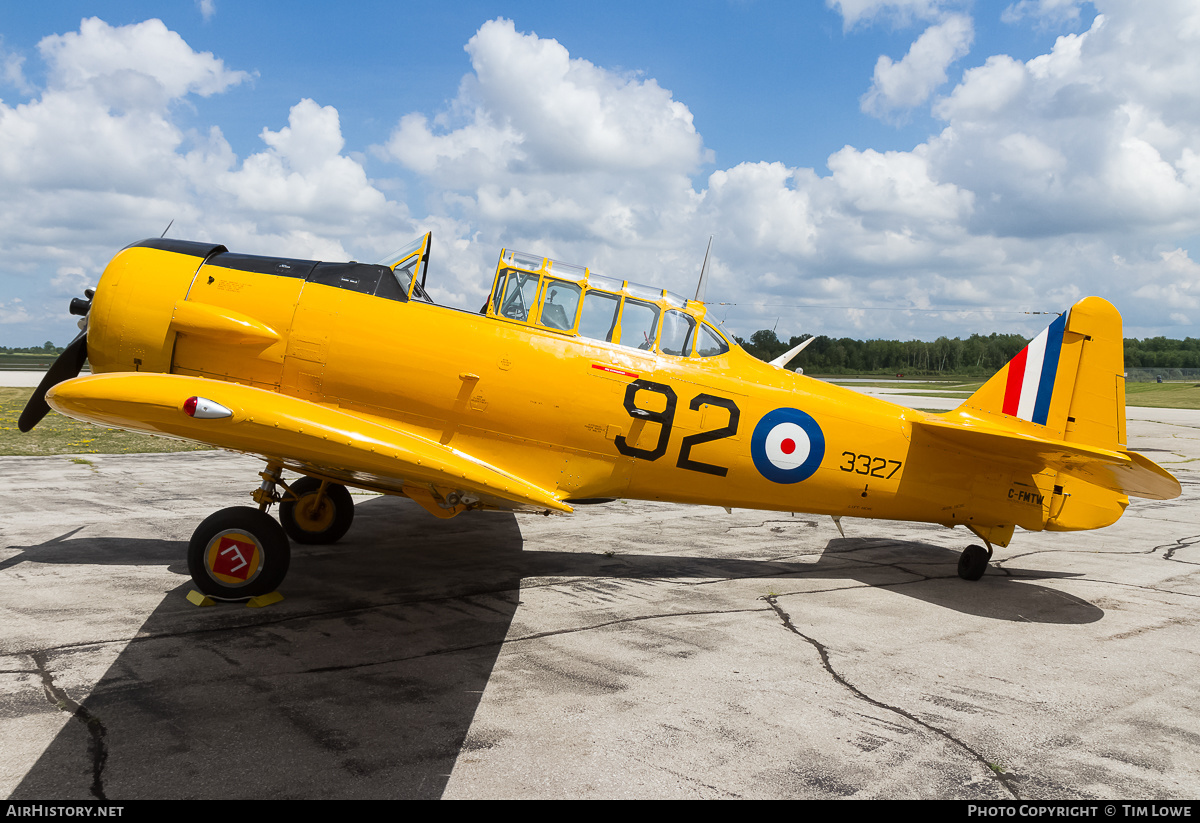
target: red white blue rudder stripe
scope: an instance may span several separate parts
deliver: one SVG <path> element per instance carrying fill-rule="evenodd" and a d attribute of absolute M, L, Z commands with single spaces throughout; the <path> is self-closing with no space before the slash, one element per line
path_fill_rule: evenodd
<path fill-rule="evenodd" d="M 1055 386 L 1067 317 L 1066 313 L 1057 318 L 1051 325 L 1035 338 L 1009 363 L 1002 412 L 1041 425 L 1046 425 Z"/>

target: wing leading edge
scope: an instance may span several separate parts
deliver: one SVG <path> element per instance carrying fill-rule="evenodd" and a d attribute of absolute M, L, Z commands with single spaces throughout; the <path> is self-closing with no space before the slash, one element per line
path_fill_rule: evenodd
<path fill-rule="evenodd" d="M 47 395 L 48 404 L 64 415 L 105 426 L 190 440 L 279 462 L 286 467 L 347 479 L 353 484 L 404 492 L 425 505 L 432 499 L 446 499 L 450 493 L 501 509 L 569 512 L 573 509 L 547 490 L 466 453 L 392 425 L 385 425 L 346 411 L 253 387 L 191 376 L 126 372 L 81 377 L 58 384 Z M 233 411 L 226 419 L 195 419 L 184 412 L 184 402 L 192 396 L 207 398 Z"/>

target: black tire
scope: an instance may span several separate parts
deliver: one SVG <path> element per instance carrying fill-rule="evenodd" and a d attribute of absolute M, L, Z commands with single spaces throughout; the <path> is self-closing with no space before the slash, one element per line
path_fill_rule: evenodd
<path fill-rule="evenodd" d="M 353 499 L 349 491 L 342 485 L 329 482 L 319 509 L 313 510 L 322 481 L 305 476 L 289 486 L 297 499 L 280 502 L 279 518 L 285 533 L 300 544 L 332 544 L 341 539 L 349 529 L 353 521 L 354 513 Z"/>
<path fill-rule="evenodd" d="M 192 535 L 188 550 L 188 567 L 196 587 L 204 594 L 223 600 L 243 600 L 275 591 L 282 582 L 290 566 L 290 544 L 282 527 L 265 512 L 250 507 L 233 507 L 216 512 L 201 523 Z"/>
<path fill-rule="evenodd" d="M 987 549 L 978 545 L 970 545 L 962 552 L 959 559 L 957 571 L 960 578 L 970 581 L 977 581 L 982 577 L 986 570 L 991 554 Z"/>

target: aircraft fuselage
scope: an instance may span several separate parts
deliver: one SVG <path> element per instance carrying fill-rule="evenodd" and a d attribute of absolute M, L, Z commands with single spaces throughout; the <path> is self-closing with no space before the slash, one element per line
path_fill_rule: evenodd
<path fill-rule="evenodd" d="M 384 299 L 357 286 L 352 268 L 316 277 L 296 271 L 306 261 L 281 261 L 270 271 L 260 260 L 222 254 L 204 261 L 199 243 L 194 255 L 133 246 L 114 258 L 97 291 L 88 339 L 93 372 L 155 371 L 236 382 L 347 411 L 378 423 L 395 425 L 503 468 L 567 499 L 625 498 L 994 527 L 1006 524 L 1042 529 L 1053 504 L 1054 474 L 997 463 L 979 466 L 974 455 L 917 436 L 911 422 L 931 416 L 762 363 L 736 347 L 716 357 L 678 357 L 411 300 Z M 339 474 L 332 459 L 325 474 L 348 483 L 394 491 L 377 478 Z"/>

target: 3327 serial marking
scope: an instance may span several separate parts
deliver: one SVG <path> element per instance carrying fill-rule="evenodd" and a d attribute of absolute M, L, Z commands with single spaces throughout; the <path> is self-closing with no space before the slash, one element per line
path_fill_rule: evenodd
<path fill-rule="evenodd" d="M 902 461 L 894 460 L 889 460 L 885 458 L 845 451 L 841 454 L 846 460 L 839 468 L 843 471 L 887 479 L 891 478 L 902 465 Z M 887 471 L 890 465 L 892 470 Z"/>

